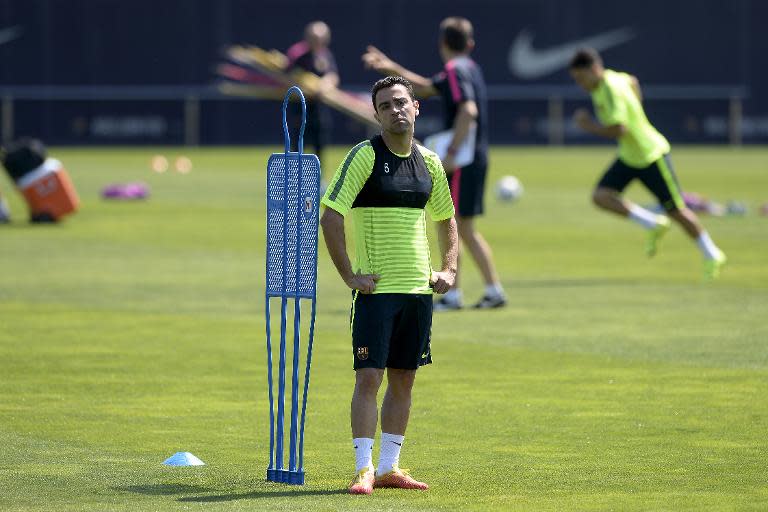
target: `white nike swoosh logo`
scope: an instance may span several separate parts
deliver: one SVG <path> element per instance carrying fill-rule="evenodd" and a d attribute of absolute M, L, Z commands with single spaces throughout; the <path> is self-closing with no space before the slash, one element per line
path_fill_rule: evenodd
<path fill-rule="evenodd" d="M 538 50 L 532 47 L 533 34 L 527 30 L 520 31 L 510 48 L 508 56 L 508 64 L 512 74 L 525 79 L 534 79 L 550 74 L 567 66 L 574 53 L 581 48 L 588 47 L 601 51 L 620 45 L 634 38 L 635 34 L 631 28 L 622 28 L 555 46 L 550 48 Z"/>
<path fill-rule="evenodd" d="M 0 30 L 0 45 L 10 42 L 20 37 L 23 32 L 23 28 L 20 26 L 12 27 Z"/>

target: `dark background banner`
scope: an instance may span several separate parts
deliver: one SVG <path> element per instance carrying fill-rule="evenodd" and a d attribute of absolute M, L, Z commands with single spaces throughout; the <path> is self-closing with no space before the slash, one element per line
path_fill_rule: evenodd
<path fill-rule="evenodd" d="M 58 143 L 184 143 L 184 92 L 215 83 L 213 67 L 229 44 L 251 44 L 284 50 L 300 38 L 306 21 L 325 19 L 333 31 L 332 48 L 337 58 L 344 87 L 365 90 L 378 76 L 363 69 L 360 58 L 367 44 L 374 44 L 413 70 L 429 76 L 442 66 L 437 51 L 437 25 L 444 16 L 460 13 L 475 24 L 477 48 L 474 56 L 484 69 L 493 100 L 492 141 L 496 143 L 547 143 L 547 118 L 553 95 L 560 97 L 565 114 L 583 102 L 570 85 L 562 56 L 579 42 L 601 45 L 607 66 L 636 74 L 648 92 L 648 114 L 674 142 L 727 142 L 729 117 L 735 97 L 743 115 L 742 128 L 744 142 L 768 142 L 768 70 L 765 65 L 768 48 L 768 2 L 757 0 L 716 0 L 609 2 L 600 0 L 416 1 L 362 1 L 131 0 L 0 0 L 0 88 L 7 103 L 13 99 L 14 134 L 34 134 Z M 272 102 L 213 99 L 204 96 L 200 106 L 200 143 L 279 143 L 278 106 Z M 137 86 L 159 86 L 168 97 L 88 98 L 94 87 Z M 336 116 L 332 140 L 345 143 L 364 135 L 363 129 Z M 439 102 L 427 103 L 422 126 L 434 127 L 439 114 Z M 565 142 L 582 142 L 568 125 L 564 131 Z"/>

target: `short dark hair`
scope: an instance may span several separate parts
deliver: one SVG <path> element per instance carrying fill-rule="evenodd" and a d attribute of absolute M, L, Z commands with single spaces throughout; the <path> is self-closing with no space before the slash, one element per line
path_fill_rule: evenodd
<path fill-rule="evenodd" d="M 457 52 L 462 52 L 466 51 L 469 45 L 469 41 L 473 39 L 473 27 L 471 23 L 468 19 L 461 17 L 448 17 L 441 22 L 440 27 L 440 33 L 441 41 L 451 50 Z"/>
<path fill-rule="evenodd" d="M 388 76 L 375 82 L 372 89 L 372 101 L 375 111 L 377 111 L 376 96 L 380 90 L 392 87 L 396 85 L 401 85 L 406 88 L 411 99 L 416 100 L 411 82 L 400 76 Z"/>
<path fill-rule="evenodd" d="M 596 63 L 602 65 L 602 59 L 597 51 L 593 48 L 581 48 L 575 53 L 571 59 L 569 69 L 578 69 L 591 68 Z"/>

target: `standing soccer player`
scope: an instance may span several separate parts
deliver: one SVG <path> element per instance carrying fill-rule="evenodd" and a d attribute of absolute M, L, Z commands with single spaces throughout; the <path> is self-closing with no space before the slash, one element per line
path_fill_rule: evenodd
<path fill-rule="evenodd" d="M 483 202 L 488 160 L 487 97 L 485 81 L 480 67 L 469 57 L 475 46 L 472 23 L 468 20 L 460 17 L 448 17 L 440 23 L 439 50 L 445 68 L 432 78 L 423 77 L 396 63 L 375 47 L 369 46 L 363 60 L 367 66 L 382 73 L 403 76 L 412 83 L 417 94 L 421 97 L 440 95 L 444 101 L 445 127 L 453 130 L 453 137 L 442 163 L 448 175 L 452 196 L 457 209 L 457 221 L 459 236 L 481 272 L 485 285 L 483 297 L 475 304 L 474 308 L 494 308 L 506 305 L 506 297 L 497 274 L 490 247 L 476 226 L 475 218 L 483 213 Z M 476 124 L 474 161 L 458 169 L 454 164 L 454 157 L 469 135 L 472 125 Z M 450 310 L 463 308 L 463 302 L 457 276 L 456 285 L 435 304 L 435 310 Z"/>
<path fill-rule="evenodd" d="M 617 159 L 598 182 L 592 197 L 597 206 L 610 212 L 629 218 L 648 230 L 646 249 L 649 258 L 655 255 L 659 241 L 670 228 L 669 216 L 678 222 L 689 236 L 695 240 L 704 257 L 704 275 L 707 280 L 716 279 L 727 257 L 714 243 L 694 212 L 687 208 L 669 157 L 670 146 L 666 138 L 651 125 L 646 116 L 642 104 L 642 96 L 637 78 L 631 75 L 604 68 L 601 57 L 593 48 L 579 50 L 570 61 L 570 73 L 575 82 L 591 96 L 598 122 L 594 120 L 586 109 L 578 109 L 574 114 L 574 120 L 581 129 L 594 135 L 617 140 L 619 146 Z M 641 207 L 622 196 L 622 192 L 634 178 L 640 180 L 658 199 L 668 215 L 659 215 Z"/>
<path fill-rule="evenodd" d="M 356 475 L 349 488 L 351 494 L 372 494 L 374 486 L 427 490 L 427 484 L 417 481 L 399 467 L 399 458 L 409 417 L 412 389 L 418 367 L 431 363 L 432 292 L 445 293 L 454 284 L 458 246 L 457 228 L 447 180 L 439 157 L 413 141 L 415 119 L 419 112 L 411 84 L 403 78 L 391 76 L 374 83 L 372 94 L 375 116 L 381 127 L 381 134 L 360 143 L 351 150 L 336 172 L 322 200 L 325 209 L 321 222 L 328 251 L 340 275 L 352 292 L 351 324 L 355 379 L 351 408 L 351 426 L 356 459 Z M 437 224 L 442 257 L 442 271 L 432 272 L 425 214 L 425 209 Z M 388 383 L 381 407 L 381 449 L 378 467 L 374 471 L 372 453 L 378 418 L 377 395 L 386 369 Z M 355 264 L 351 264 L 346 250 L 344 218 L 350 212 L 355 226 Z"/>

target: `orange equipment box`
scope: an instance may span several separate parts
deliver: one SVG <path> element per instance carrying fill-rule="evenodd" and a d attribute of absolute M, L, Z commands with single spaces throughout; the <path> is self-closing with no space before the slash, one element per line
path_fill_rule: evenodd
<path fill-rule="evenodd" d="M 41 166 L 26 174 L 18 180 L 17 185 L 27 201 L 32 216 L 48 214 L 55 221 L 68 214 L 75 212 L 79 205 L 79 199 L 73 184 L 67 172 L 59 160 L 48 158 Z"/>

